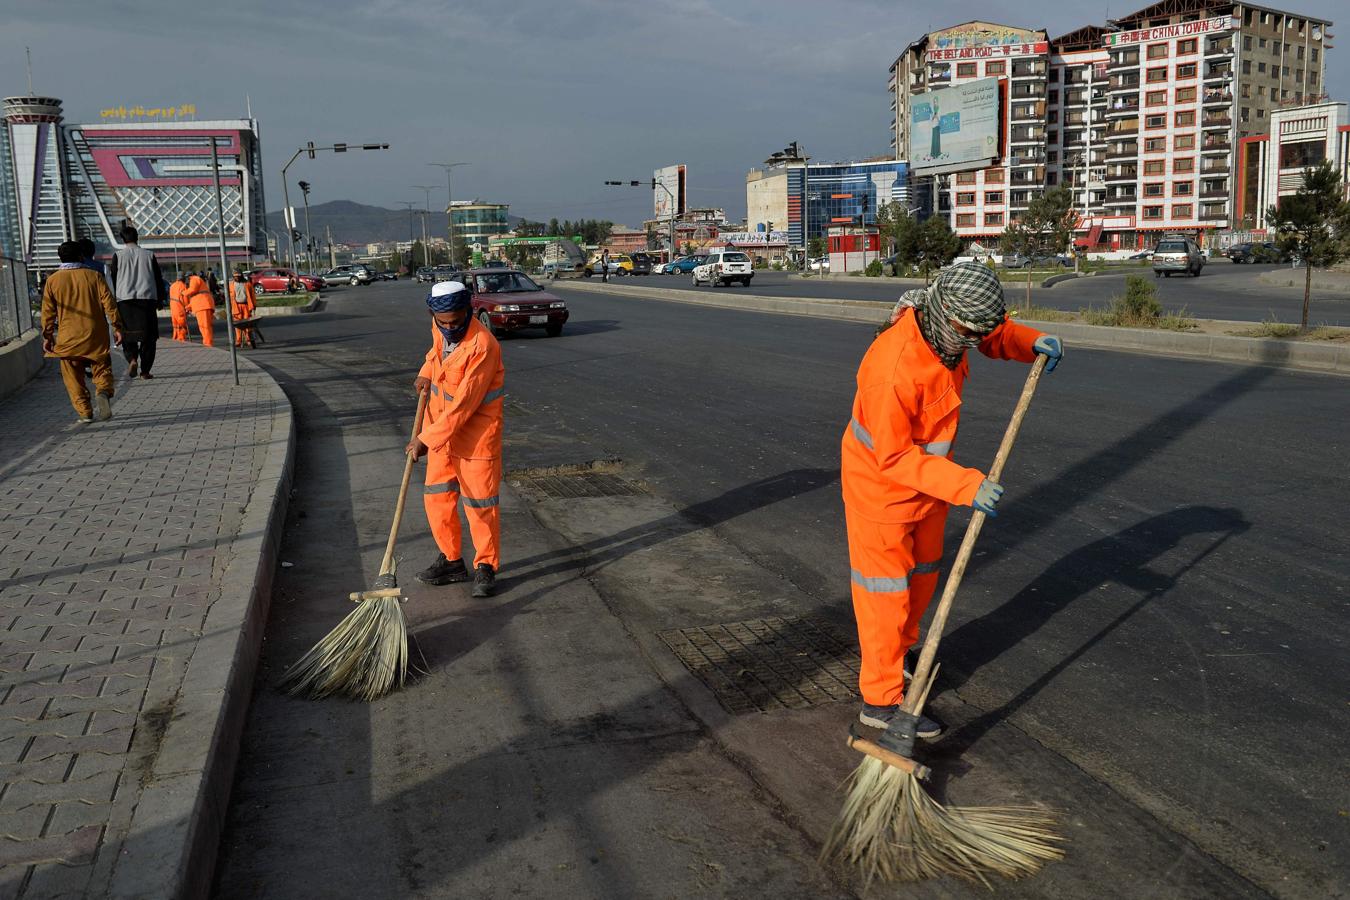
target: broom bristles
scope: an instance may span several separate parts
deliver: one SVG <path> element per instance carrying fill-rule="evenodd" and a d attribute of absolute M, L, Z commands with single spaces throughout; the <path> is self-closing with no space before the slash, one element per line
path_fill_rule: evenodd
<path fill-rule="evenodd" d="M 312 647 L 284 676 L 281 687 L 288 693 L 318 699 L 337 694 L 359 700 L 372 701 L 403 685 L 406 677 L 408 658 L 407 628 L 400 599 L 393 597 L 383 597 L 362 601 L 326 636 Z"/>
<path fill-rule="evenodd" d="M 860 867 L 866 880 L 909 881 L 952 875 L 989 885 L 988 874 L 1017 878 L 1035 873 L 1045 861 L 1062 858 L 1063 852 L 1057 844 L 1064 839 L 1054 830 L 1054 818 L 1036 807 L 994 807 L 968 808 L 946 807 L 932 798 L 914 775 L 869 757 L 862 762 L 848 780 L 845 804 L 822 851 L 822 859 L 841 858 Z"/>

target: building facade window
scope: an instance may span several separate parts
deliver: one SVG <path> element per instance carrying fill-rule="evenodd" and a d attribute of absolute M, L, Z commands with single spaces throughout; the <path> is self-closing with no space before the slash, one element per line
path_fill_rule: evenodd
<path fill-rule="evenodd" d="M 1162 106 L 1167 104 L 1167 92 L 1164 90 L 1158 90 L 1156 91 L 1150 91 L 1146 93 L 1146 105 L 1151 107 L 1154 106 Z"/>
<path fill-rule="evenodd" d="M 1173 196 L 1187 196 L 1193 194 L 1193 182 L 1187 181 L 1179 181 L 1173 183 Z"/>
<path fill-rule="evenodd" d="M 1175 219 L 1191 219 L 1193 216 L 1193 208 L 1192 204 L 1186 203 L 1184 204 L 1174 204 L 1172 207 L 1172 217 Z"/>
<path fill-rule="evenodd" d="M 1178 55 L 1187 55 L 1197 53 L 1197 40 L 1193 38 L 1179 41 L 1177 45 L 1177 51 Z"/>
<path fill-rule="evenodd" d="M 1175 114 L 1174 124 L 1179 127 L 1190 126 L 1195 125 L 1195 113 L 1192 109 L 1187 111 L 1180 111 Z"/>
<path fill-rule="evenodd" d="M 1143 192 L 1145 197 L 1160 197 L 1164 195 L 1164 184 L 1160 182 L 1145 183 Z"/>
<path fill-rule="evenodd" d="M 976 223 L 976 217 L 974 213 L 958 213 L 956 217 L 956 226 L 959 228 L 965 228 L 974 227 Z"/>
<path fill-rule="evenodd" d="M 956 184 L 961 185 L 965 185 L 974 184 L 976 180 L 974 172 L 962 172 L 957 174 Z"/>
<path fill-rule="evenodd" d="M 1177 88 L 1175 93 L 1176 103 L 1193 103 L 1196 98 L 1196 88 L 1192 86 Z"/>
<path fill-rule="evenodd" d="M 1004 75 L 1006 71 L 1006 62 L 1001 60 L 996 61 L 990 61 L 985 63 L 985 76 Z"/>
<path fill-rule="evenodd" d="M 1150 83 L 1155 83 L 1166 82 L 1168 79 L 1168 69 L 1165 65 L 1160 67 L 1150 68 L 1147 70 L 1146 81 Z"/>
<path fill-rule="evenodd" d="M 1150 44 L 1147 49 L 1147 58 L 1151 60 L 1156 59 L 1163 59 L 1168 57 L 1168 47 L 1166 43 Z"/>
<path fill-rule="evenodd" d="M 1180 157 L 1173 160 L 1173 173 L 1189 173 L 1194 172 L 1195 162 L 1194 157 Z"/>
<path fill-rule="evenodd" d="M 985 213 L 984 219 L 984 223 L 986 227 L 995 226 L 1002 226 L 1004 223 L 1004 214 L 1000 212 Z"/>
<path fill-rule="evenodd" d="M 1145 152 L 1166 152 L 1166 137 L 1152 137 L 1146 138 L 1144 146 Z"/>
<path fill-rule="evenodd" d="M 1174 141 L 1174 150 L 1180 151 L 1193 149 L 1195 145 L 1195 138 L 1194 134 L 1180 134 L 1175 136 Z"/>
<path fill-rule="evenodd" d="M 1159 160 L 1147 160 L 1144 164 L 1144 175 L 1160 175 L 1165 173 L 1165 160 L 1157 159 Z"/>
<path fill-rule="evenodd" d="M 1192 63 L 1177 65 L 1176 76 L 1179 79 L 1195 78 L 1197 74 L 1197 66 Z"/>
<path fill-rule="evenodd" d="M 967 206 L 975 204 L 975 192 L 966 191 L 962 192 L 958 192 L 956 196 L 956 202 L 958 206 Z"/>
<path fill-rule="evenodd" d="M 1150 115 L 1145 117 L 1145 127 L 1148 129 L 1158 129 L 1166 127 L 1166 119 L 1165 115 Z"/>
<path fill-rule="evenodd" d="M 985 184 L 1001 184 L 1005 183 L 1006 173 L 1003 168 L 992 168 L 984 170 L 984 180 Z"/>
<path fill-rule="evenodd" d="M 977 75 L 977 63 L 957 63 L 957 77 L 973 77 Z"/>
<path fill-rule="evenodd" d="M 1163 205 L 1151 205 L 1149 206 L 1144 206 L 1142 212 L 1142 217 L 1146 220 L 1161 220 L 1163 217 Z"/>
<path fill-rule="evenodd" d="M 1002 191 L 986 191 L 984 200 L 987 205 L 998 205 L 1004 203 L 1004 196 Z"/>

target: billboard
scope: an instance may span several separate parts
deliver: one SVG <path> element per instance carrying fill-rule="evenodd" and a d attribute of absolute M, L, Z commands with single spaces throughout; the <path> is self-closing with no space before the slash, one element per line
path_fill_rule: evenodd
<path fill-rule="evenodd" d="M 916 94 L 911 101 L 908 155 L 911 168 L 919 175 L 982 168 L 999 155 L 999 82 L 997 78 L 986 78 Z"/>
<path fill-rule="evenodd" d="M 655 184 L 653 185 L 654 218 L 663 220 L 670 218 L 672 197 L 674 201 L 674 214 L 677 218 L 683 216 L 687 210 L 686 195 L 686 167 L 682 165 L 673 165 L 655 170 L 653 174 Z M 667 190 L 663 190 L 659 185 L 664 185 Z"/>

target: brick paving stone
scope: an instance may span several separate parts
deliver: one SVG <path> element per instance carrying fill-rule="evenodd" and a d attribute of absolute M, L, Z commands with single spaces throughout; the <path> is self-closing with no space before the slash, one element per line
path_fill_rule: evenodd
<path fill-rule="evenodd" d="M 244 368 L 237 389 L 231 382 L 228 355 L 162 342 L 154 382 L 118 382 L 113 421 L 78 427 L 54 366 L 49 365 L 24 389 L 0 403 L 0 434 L 5 435 L 6 453 L 0 461 L 0 791 L 0 893 L 23 898 L 102 895 L 139 793 L 139 761 L 131 747 L 147 707 L 175 694 L 213 601 L 219 596 L 221 573 L 266 455 L 258 446 L 270 439 L 277 405 L 266 377 Z"/>

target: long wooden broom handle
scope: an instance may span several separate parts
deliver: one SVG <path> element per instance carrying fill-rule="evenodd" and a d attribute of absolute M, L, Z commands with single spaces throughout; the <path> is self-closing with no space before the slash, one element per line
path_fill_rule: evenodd
<path fill-rule="evenodd" d="M 971 517 L 958 552 L 945 584 L 943 593 L 928 629 L 924 645 L 913 677 L 905 692 L 904 710 L 912 715 L 919 712 L 930 688 L 930 674 L 951 606 L 963 578 L 977 538 L 987 517 L 984 512 L 976 510 Z M 993 481 L 999 481 L 1048 359 L 1044 354 L 1037 354 L 987 477 Z"/>
<path fill-rule="evenodd" d="M 395 548 L 405 505 L 406 497 L 415 460 L 412 454 L 408 454 L 406 459 L 392 524 L 384 556 L 381 564 L 380 575 L 392 574 Z M 421 391 L 419 397 L 412 433 L 414 439 L 420 433 L 423 419 L 429 396 L 429 391 Z"/>

